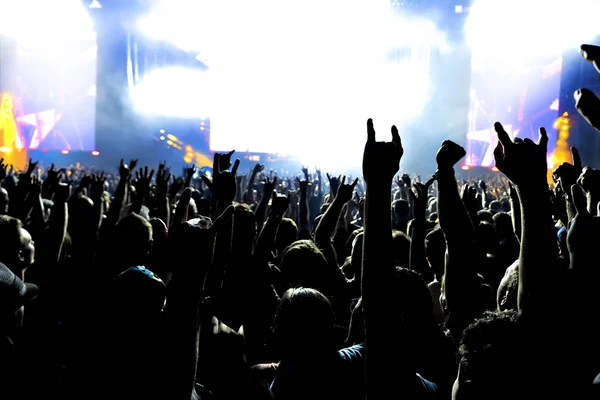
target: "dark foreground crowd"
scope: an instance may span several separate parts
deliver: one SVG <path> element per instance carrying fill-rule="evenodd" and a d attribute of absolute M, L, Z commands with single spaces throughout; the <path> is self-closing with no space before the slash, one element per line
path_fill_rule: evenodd
<path fill-rule="evenodd" d="M 554 170 L 554 184 L 548 186 L 546 158 L 548 137 L 541 127 L 539 142 L 510 138 L 499 122 L 494 127 L 499 137 L 494 160 L 507 180 L 458 182 L 453 168 L 466 154 L 459 144 L 444 140 L 436 156 L 437 171 L 429 181 L 397 174 L 404 149 L 396 127 L 391 129 L 391 142 L 377 142 L 373 122 L 369 119 L 362 163 L 363 178 L 354 180 L 303 170 L 299 177 L 276 177 L 257 164 L 249 175 L 238 174 L 239 159 L 232 162 L 233 153 L 215 154 L 212 176 L 196 180 L 193 166 L 177 177 L 162 163 L 155 171 L 122 162 L 115 175 L 84 168 L 43 170 L 32 161 L 24 172 L 0 164 L 0 399 L 448 399 L 600 399 L 599 262 L 596 246 L 600 244 L 600 170 L 583 167 L 575 148 L 572 161 Z M 584 88 L 575 94 L 578 111 L 595 127 L 600 129 L 600 100 Z M 600 71 L 600 47 L 582 46 L 582 55 Z"/>

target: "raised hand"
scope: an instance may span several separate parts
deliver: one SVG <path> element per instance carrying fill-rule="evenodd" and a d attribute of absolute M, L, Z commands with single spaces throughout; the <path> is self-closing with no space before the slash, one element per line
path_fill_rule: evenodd
<path fill-rule="evenodd" d="M 27 169 L 26 175 L 31 175 L 35 170 L 38 164 L 38 162 L 33 162 L 33 161 L 30 157 L 29 163 Z"/>
<path fill-rule="evenodd" d="M 131 159 L 129 165 L 129 169 L 132 171 L 134 171 L 139 161 L 139 159 Z"/>
<path fill-rule="evenodd" d="M 484 180 L 480 180 L 478 185 L 481 190 L 485 192 L 487 188 L 487 185 L 485 181 Z"/>
<path fill-rule="evenodd" d="M 570 222 L 567 238 L 567 244 L 569 251 L 571 263 L 571 268 L 588 267 L 594 267 L 593 262 L 596 258 L 596 248 L 597 244 L 600 240 L 600 217 L 592 216 L 587 208 L 587 200 L 585 194 L 581 188 L 576 185 L 572 185 L 571 190 L 572 199 L 576 209 L 576 217 Z"/>
<path fill-rule="evenodd" d="M 276 176 L 272 178 L 274 179 L 269 179 L 269 177 L 265 177 L 264 188 L 264 196 L 271 196 L 276 186 L 277 182 L 277 178 Z"/>
<path fill-rule="evenodd" d="M 336 198 L 344 202 L 345 203 L 351 200 L 353 196 L 354 190 L 355 187 L 358 181 L 358 177 L 350 184 L 345 184 L 346 177 L 344 175 L 341 180 L 341 183 L 337 193 Z"/>
<path fill-rule="evenodd" d="M 573 159 L 573 164 L 567 163 L 563 163 L 559 166 L 553 171 L 553 178 L 556 183 L 561 187 L 563 193 L 570 193 L 570 187 L 576 183 L 582 171 L 582 165 L 579 153 L 575 147 L 571 147 L 571 151 Z"/>
<path fill-rule="evenodd" d="M 202 180 L 210 189 L 214 197 L 215 197 L 222 201 L 231 203 L 235 197 L 236 191 L 236 181 L 235 177 L 239 166 L 240 160 L 237 158 L 230 172 L 219 168 L 223 163 L 221 160 L 221 154 L 215 152 L 213 163 L 213 177 L 212 181 L 206 176 L 202 176 Z M 233 151 L 224 156 L 232 157 Z"/>
<path fill-rule="evenodd" d="M 227 170 L 232 166 L 231 159 L 232 155 L 234 154 L 235 150 L 233 150 L 227 153 L 219 153 L 219 155 L 218 170 L 222 172 Z M 213 165 L 213 169 L 215 169 L 214 167 Z"/>
<path fill-rule="evenodd" d="M 105 176 L 103 171 L 101 174 L 95 175 L 97 174 L 92 174 L 91 187 L 91 195 L 95 197 L 96 198 L 100 198 L 104 192 L 105 188 L 106 177 Z"/>
<path fill-rule="evenodd" d="M 145 168 L 140 168 L 139 171 L 136 171 L 136 183 L 135 187 L 137 196 L 144 199 L 148 195 L 152 178 L 154 174 L 154 170 L 153 169 L 149 171 L 148 166 L 143 167 Z"/>
<path fill-rule="evenodd" d="M 0 180 L 2 180 L 6 178 L 7 174 L 7 170 L 8 166 L 4 163 L 4 158 L 0 158 Z"/>
<path fill-rule="evenodd" d="M 404 186 L 410 187 L 411 183 L 411 179 L 409 175 L 405 173 L 401 177 L 402 182 L 406 185 Z"/>
<path fill-rule="evenodd" d="M 279 195 L 274 191 L 272 194 L 271 211 L 274 215 L 283 216 L 286 212 L 290 204 L 290 200 L 289 197 L 283 195 Z"/>
<path fill-rule="evenodd" d="M 64 170 L 63 169 L 57 170 L 56 171 L 55 166 L 53 162 L 47 172 L 47 176 L 46 178 L 47 184 L 51 187 L 55 187 L 62 179 Z"/>
<path fill-rule="evenodd" d="M 340 183 L 341 176 L 336 177 L 334 176 L 330 176 L 328 172 L 326 175 L 328 179 L 330 186 L 330 190 L 333 196 L 336 196 Z M 308 181 L 308 177 L 306 180 Z"/>
<path fill-rule="evenodd" d="M 31 176 L 30 195 L 34 196 L 32 197 L 34 198 L 38 198 L 42 192 L 42 180 L 35 174 Z"/>
<path fill-rule="evenodd" d="M 453 169 L 454 165 L 467 154 L 466 153 L 465 149 L 459 145 L 451 141 L 447 140 L 441 143 L 441 145 L 436 155 L 436 161 L 438 166 L 438 170 L 446 170 Z"/>
<path fill-rule="evenodd" d="M 120 179 L 125 180 L 130 179 L 131 175 L 132 168 L 126 164 L 125 165 L 123 159 L 121 159 L 120 162 L 119 171 Z"/>
<path fill-rule="evenodd" d="M 598 130 L 600 130 L 600 100 L 594 93 L 587 89 L 583 88 L 577 90 L 574 95 L 578 112 L 585 118 L 588 123 Z M 593 64 L 597 71 L 600 72 L 600 47 L 592 45 L 581 45 L 580 52 L 584 59 Z"/>
<path fill-rule="evenodd" d="M 461 198 L 465 206 L 469 211 L 472 215 L 477 213 L 481 208 L 482 204 L 480 198 L 479 200 L 477 194 L 477 189 L 471 185 L 465 184 L 462 188 L 461 194 Z"/>
<path fill-rule="evenodd" d="M 399 164 L 404 152 L 399 134 L 396 127 L 392 126 L 391 130 L 392 136 L 392 142 L 377 142 L 372 119 L 368 119 L 367 124 L 367 132 L 368 136 L 363 155 L 363 164 L 362 166 L 364 179 L 367 184 L 372 183 L 389 185 L 399 169 Z"/>
<path fill-rule="evenodd" d="M 403 188 L 405 184 L 404 185 L 404 181 L 403 181 L 400 176 L 396 176 L 395 181 L 396 185 L 400 188 Z"/>
<path fill-rule="evenodd" d="M 195 165 L 190 165 L 189 167 L 185 166 L 183 169 L 183 176 L 185 177 L 186 181 L 191 181 L 195 172 L 196 172 L 196 168 Z"/>
<path fill-rule="evenodd" d="M 425 184 L 418 182 L 413 183 L 413 187 L 409 192 L 413 202 L 413 213 L 415 220 L 420 221 L 425 221 L 426 215 L 426 211 L 428 203 L 428 192 L 429 188 L 434 181 L 433 177 Z"/>
<path fill-rule="evenodd" d="M 166 160 L 165 163 L 159 163 L 159 164 L 156 176 L 156 183 L 157 191 L 163 195 L 166 195 L 168 192 L 168 186 L 171 175 L 170 173 L 170 169 L 166 167 Z"/>
<path fill-rule="evenodd" d="M 301 169 L 304 176 L 304 179 L 308 181 L 309 179 L 309 174 L 308 167 L 302 167 L 302 169 Z"/>
<path fill-rule="evenodd" d="M 591 193 L 598 194 L 600 191 L 600 170 L 591 168 L 589 167 L 585 167 L 576 181 L 579 186 L 584 189 L 585 193 Z"/>
<path fill-rule="evenodd" d="M 498 143 L 494 153 L 497 168 L 502 172 L 518 187 L 521 185 L 527 185 L 531 183 L 538 183 L 546 185 L 547 165 L 546 157 L 548 138 L 545 128 L 540 128 L 540 138 L 537 145 L 531 139 L 518 140 L 512 141 L 507 133 L 499 122 L 495 122 L 494 127 L 498 135 Z"/>
<path fill-rule="evenodd" d="M 254 167 L 252 173 L 254 175 L 256 175 L 264 170 L 265 166 L 263 164 L 259 164 L 257 163 Z"/>

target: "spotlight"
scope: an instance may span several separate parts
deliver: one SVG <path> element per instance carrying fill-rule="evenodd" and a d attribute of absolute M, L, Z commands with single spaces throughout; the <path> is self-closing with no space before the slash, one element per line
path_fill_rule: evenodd
<path fill-rule="evenodd" d="M 98 0 L 94 0 L 89 4 L 89 8 L 93 8 L 98 9 L 102 8 L 102 6 Z"/>
<path fill-rule="evenodd" d="M 60 154 L 67 155 L 69 154 L 69 150 L 68 149 L 64 149 L 60 152 L 62 153 Z"/>
<path fill-rule="evenodd" d="M 95 156 L 99 156 L 100 154 L 100 152 L 96 150 L 94 150 L 93 152 L 92 150 L 92 155 Z"/>

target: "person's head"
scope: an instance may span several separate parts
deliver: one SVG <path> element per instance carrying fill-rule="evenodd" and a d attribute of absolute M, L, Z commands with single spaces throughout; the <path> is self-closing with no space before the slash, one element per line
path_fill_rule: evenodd
<path fill-rule="evenodd" d="M 255 215 L 248 205 L 239 203 L 234 206 L 233 227 L 233 242 L 236 248 L 240 250 L 245 249 L 244 254 L 251 251 L 257 231 Z"/>
<path fill-rule="evenodd" d="M 331 278 L 328 273 L 328 268 L 326 260 L 323 254 L 313 242 L 309 240 L 298 240 L 285 249 L 281 257 L 280 266 L 282 282 L 283 286 L 282 291 L 295 287 L 311 287 L 328 294 L 331 284 Z"/>
<path fill-rule="evenodd" d="M 395 259 L 396 266 L 406 267 L 410 266 L 409 265 L 411 240 L 404 232 L 400 231 L 394 230 L 392 235 L 392 239 Z"/>
<path fill-rule="evenodd" d="M 8 266 L 18 277 L 22 279 L 25 271 L 35 261 L 35 250 L 34 243 L 31 236 L 28 231 L 24 229 L 20 220 L 6 215 L 0 215 L 0 261 Z"/>
<path fill-rule="evenodd" d="M 481 253 L 486 254 L 495 254 L 498 242 L 495 228 L 493 224 L 486 221 L 484 221 L 477 225 L 476 230 L 476 242 L 477 248 Z"/>
<path fill-rule="evenodd" d="M 114 250 L 118 258 L 114 266 L 121 270 L 116 272 L 118 273 L 127 268 L 140 265 L 145 265 L 148 254 L 151 251 L 153 242 L 152 238 L 153 234 L 152 227 L 148 220 L 135 213 L 131 213 L 120 220 L 117 224 L 114 231 Z"/>
<path fill-rule="evenodd" d="M 502 212 L 503 211 L 503 207 L 501 202 L 497 200 L 495 200 L 491 202 L 489 206 L 491 212 L 494 214 L 498 212 Z"/>
<path fill-rule="evenodd" d="M 8 213 L 9 197 L 8 193 L 6 189 L 2 187 L 0 187 L 0 215 L 7 215 Z"/>
<path fill-rule="evenodd" d="M 510 266 L 506 270 L 497 290 L 497 309 L 500 311 L 517 310 L 518 288 L 518 282 L 519 278 L 518 273 L 518 269 L 519 261 L 517 260 Z"/>
<path fill-rule="evenodd" d="M 0 332 L 7 334 L 22 327 L 24 306 L 29 301 L 36 297 L 39 290 L 36 285 L 25 283 L 5 265 L 0 262 Z"/>
<path fill-rule="evenodd" d="M 510 215 L 504 212 L 499 212 L 494 215 L 493 219 L 497 235 L 500 240 L 507 239 L 514 236 L 514 230 L 512 222 L 512 219 Z"/>
<path fill-rule="evenodd" d="M 441 282 L 445 267 L 445 263 L 446 243 L 444 234 L 438 224 L 436 227 L 427 234 L 425 238 L 425 247 L 427 258 L 437 280 Z"/>
<path fill-rule="evenodd" d="M 462 339 L 459 349 L 460 359 L 458 373 L 452 392 L 452 400 L 498 399 L 523 398 L 522 393 L 528 393 L 526 384 L 531 380 L 531 371 L 527 372 L 527 367 L 525 363 L 524 332 L 516 311 L 488 312 L 472 323 L 464 330 Z"/>
<path fill-rule="evenodd" d="M 275 247 L 277 251 L 277 254 L 282 254 L 285 249 L 294 242 L 296 241 L 298 233 L 298 229 L 296 224 L 293 219 L 287 218 L 283 218 L 278 227 L 275 240 Z"/>
<path fill-rule="evenodd" d="M 69 214 L 68 223 L 68 229 L 75 243 L 81 235 L 81 232 L 86 229 L 86 223 L 89 219 L 89 215 L 93 212 L 94 204 L 90 198 L 86 196 L 72 196 L 68 202 L 68 210 Z"/>
<path fill-rule="evenodd" d="M 295 359 L 309 357 L 321 354 L 328 351 L 335 350 L 334 343 L 334 329 L 335 317 L 331 302 L 321 293 L 314 289 L 299 287 L 286 290 L 282 297 L 274 319 L 273 332 L 283 357 Z"/>
<path fill-rule="evenodd" d="M 476 223 L 479 222 L 486 222 L 493 223 L 493 215 L 491 211 L 487 210 L 481 210 L 477 212 L 477 219 Z"/>
<path fill-rule="evenodd" d="M 394 200 L 392 203 L 392 219 L 394 223 L 397 227 L 405 229 L 408 222 L 409 216 L 410 206 L 408 202 L 403 199 L 398 200 Z"/>
<path fill-rule="evenodd" d="M 406 268 L 396 267 L 395 296 L 399 306 L 395 308 L 403 315 L 404 322 L 408 324 L 417 321 L 433 321 L 433 305 L 430 293 L 422 276 L 416 272 Z"/>

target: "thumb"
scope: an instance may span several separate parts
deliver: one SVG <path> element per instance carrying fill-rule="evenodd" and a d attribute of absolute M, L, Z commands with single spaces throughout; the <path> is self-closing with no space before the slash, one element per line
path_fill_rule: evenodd
<path fill-rule="evenodd" d="M 587 209 L 587 199 L 582 189 L 577 185 L 572 185 L 571 188 L 572 200 L 577 212 L 577 215 L 582 216 L 590 216 L 589 212 Z"/>

